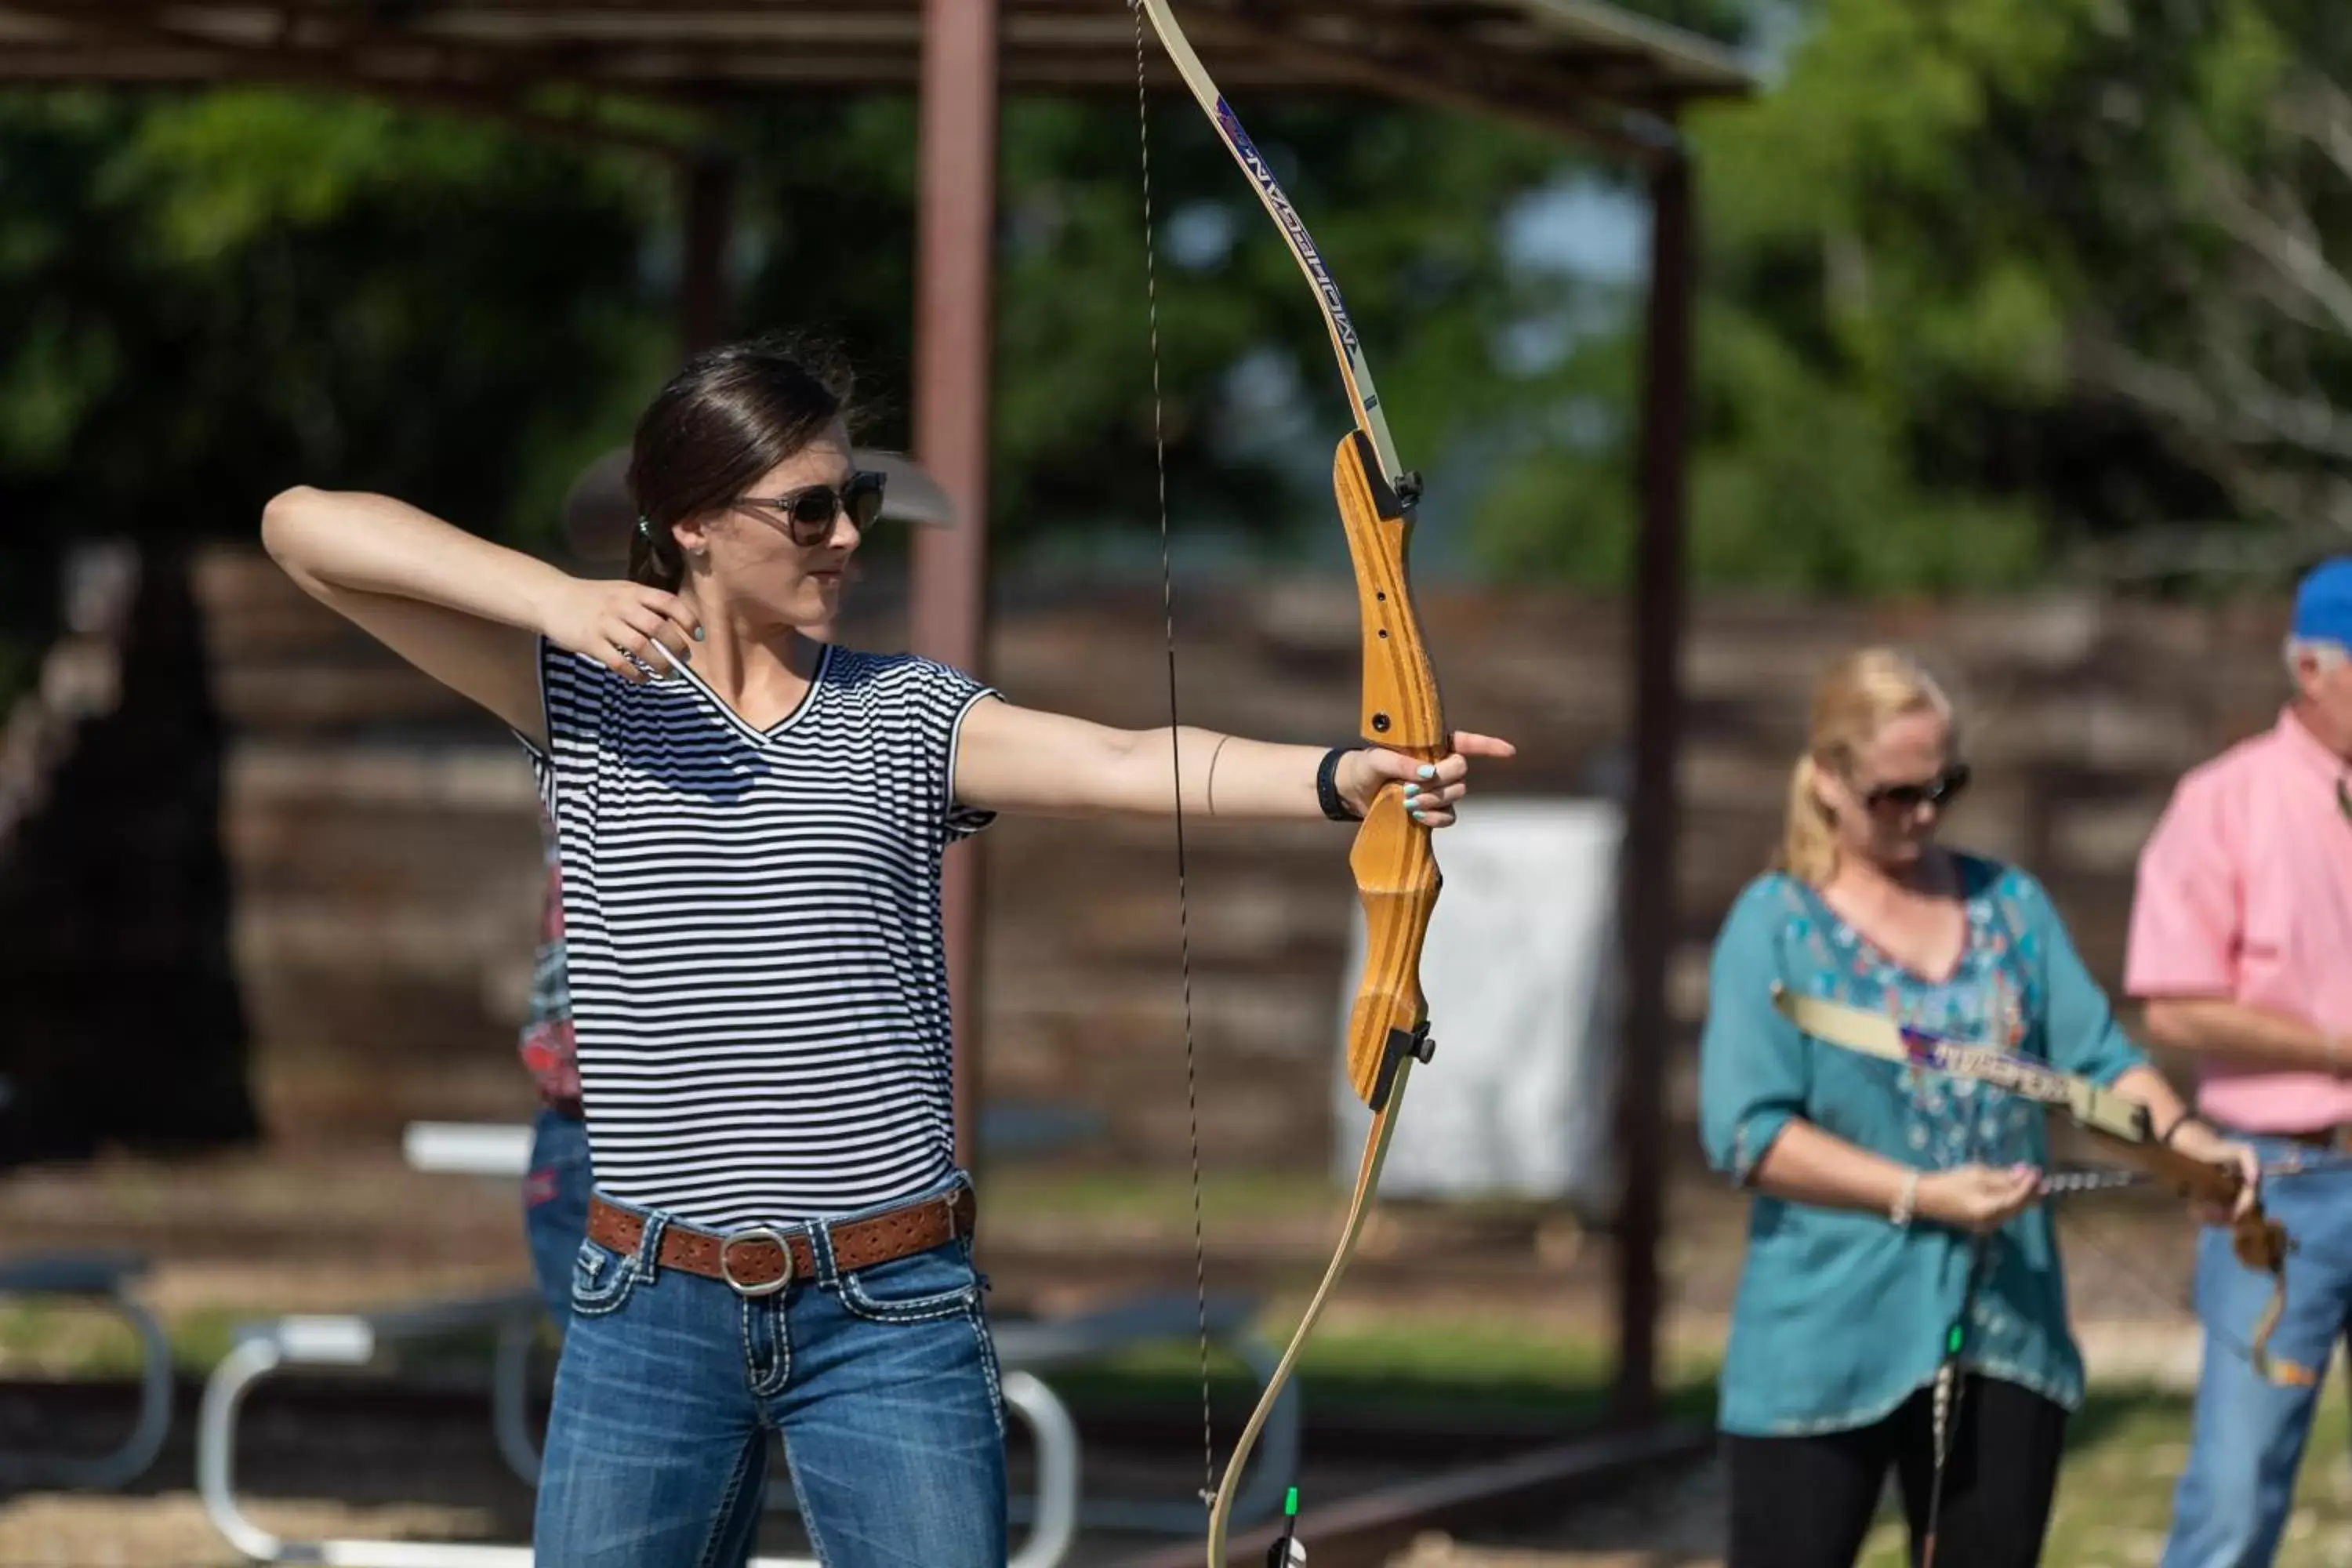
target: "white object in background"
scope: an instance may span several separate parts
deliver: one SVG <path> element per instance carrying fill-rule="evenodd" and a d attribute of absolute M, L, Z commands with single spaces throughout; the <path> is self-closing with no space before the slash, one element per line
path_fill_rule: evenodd
<path fill-rule="evenodd" d="M 415 1121 L 404 1128 L 403 1152 L 409 1165 L 417 1171 L 520 1178 L 527 1174 L 533 1131 L 529 1125 L 515 1124 Z"/>
<path fill-rule="evenodd" d="M 1487 1196 L 1564 1200 L 1604 1213 L 1616 1200 L 1611 1113 L 1616 1040 L 1617 880 L 1623 826 L 1620 805 L 1601 799 L 1497 799 L 1476 795 L 1458 824 L 1433 835 L 1444 883 L 1424 946 L 1421 973 L 1437 1051 L 1431 1062 L 1415 1066 L 1379 1187 L 1384 1195 L 1458 1198 Z M 1351 938 L 1337 1025 L 1335 1175 L 1343 1186 L 1353 1185 L 1370 1115 L 1348 1083 L 1344 1034 L 1367 947 L 1363 911 L 1351 895 Z"/>

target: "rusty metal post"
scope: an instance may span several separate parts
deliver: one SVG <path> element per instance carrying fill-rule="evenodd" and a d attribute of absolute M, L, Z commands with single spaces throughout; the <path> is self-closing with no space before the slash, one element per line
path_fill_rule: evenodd
<path fill-rule="evenodd" d="M 733 296 L 730 261 L 737 205 L 737 172 L 731 157 L 719 151 L 703 151 L 681 165 L 681 265 L 678 304 L 682 347 L 686 357 L 727 341 L 732 327 Z"/>
<path fill-rule="evenodd" d="M 1683 710 L 1680 666 L 1685 608 L 1685 471 L 1690 416 L 1695 268 L 1690 168 L 1678 146 L 1664 153 L 1651 172 L 1652 230 L 1639 470 L 1640 523 L 1632 637 L 1633 780 L 1622 874 L 1621 918 L 1624 988 L 1614 1129 L 1623 1169 L 1618 1234 L 1619 1353 L 1612 1405 L 1623 1420 L 1649 1420 L 1658 1410 L 1657 1334 L 1662 1299 L 1658 1255 L 1664 1217 L 1664 1078 L 1673 1033 L 1667 978 L 1677 933 L 1678 755 Z"/>
<path fill-rule="evenodd" d="M 912 554 L 911 641 L 916 651 L 979 674 L 983 661 L 992 265 L 997 156 L 999 20 L 997 0 L 924 0 L 918 295 L 915 323 L 914 456 L 946 489 L 958 512 L 953 526 L 916 530 Z M 958 1158 L 968 1169 L 977 1166 L 980 1029 L 977 921 L 981 887 L 978 843 L 967 843 L 949 852 L 942 896 L 954 1042 L 955 1136 Z"/>

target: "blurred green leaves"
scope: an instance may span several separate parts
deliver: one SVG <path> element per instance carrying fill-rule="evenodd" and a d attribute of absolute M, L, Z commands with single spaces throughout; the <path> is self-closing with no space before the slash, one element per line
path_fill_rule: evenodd
<path fill-rule="evenodd" d="M 638 277 L 641 237 L 664 190 L 627 159 L 585 159 L 482 126 L 362 102 L 257 90 L 190 95 L 0 94 L 0 177 L 11 194 L 0 223 L 0 315 L 25 324 L 0 350 L 0 409 L 6 413 L 0 502 L 40 529 L 178 535 L 249 531 L 267 495 L 297 479 L 389 488 L 495 531 L 525 531 L 544 519 L 548 489 L 531 458 L 568 461 L 625 426 L 613 387 L 661 350 L 661 325 Z"/>

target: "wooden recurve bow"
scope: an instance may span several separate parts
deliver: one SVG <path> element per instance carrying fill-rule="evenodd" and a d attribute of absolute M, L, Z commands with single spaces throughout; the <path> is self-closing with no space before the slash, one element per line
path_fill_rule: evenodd
<path fill-rule="evenodd" d="M 1309 284 L 1326 322 L 1355 424 L 1334 454 L 1334 488 L 1358 587 L 1362 653 L 1360 736 L 1370 744 L 1433 763 L 1451 750 L 1436 679 L 1423 645 L 1408 583 L 1407 554 L 1422 481 L 1399 460 L 1356 330 L 1318 249 L 1280 184 L 1194 52 L 1165 0 L 1133 0 L 1149 19 L 1174 67 L 1273 218 Z M 1441 882 L 1427 828 L 1411 820 L 1398 783 L 1382 788 L 1357 831 L 1349 862 L 1367 921 L 1367 956 L 1350 1013 L 1347 1048 L 1349 1079 L 1372 1114 L 1340 1239 L 1300 1322 L 1227 1461 L 1211 1506 L 1206 1543 L 1209 1568 L 1223 1568 L 1231 1511 L 1246 1459 L 1361 1236 L 1413 1064 L 1428 1060 L 1432 1048 L 1418 967 Z"/>

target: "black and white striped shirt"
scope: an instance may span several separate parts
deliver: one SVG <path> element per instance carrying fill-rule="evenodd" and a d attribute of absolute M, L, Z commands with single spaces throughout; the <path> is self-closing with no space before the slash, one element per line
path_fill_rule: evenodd
<path fill-rule="evenodd" d="M 942 851 L 990 820 L 952 802 L 953 756 L 963 715 L 990 690 L 961 671 L 923 659 L 825 648 L 803 702 L 765 732 L 742 721 L 690 670 L 629 684 L 595 661 L 542 642 L 541 671 L 550 750 L 532 756 L 558 835 L 578 1056 L 596 1185 L 613 1196 L 715 1228 L 803 1220 L 906 1198 L 939 1183 L 953 1169 L 951 1046 L 940 900 Z"/>

